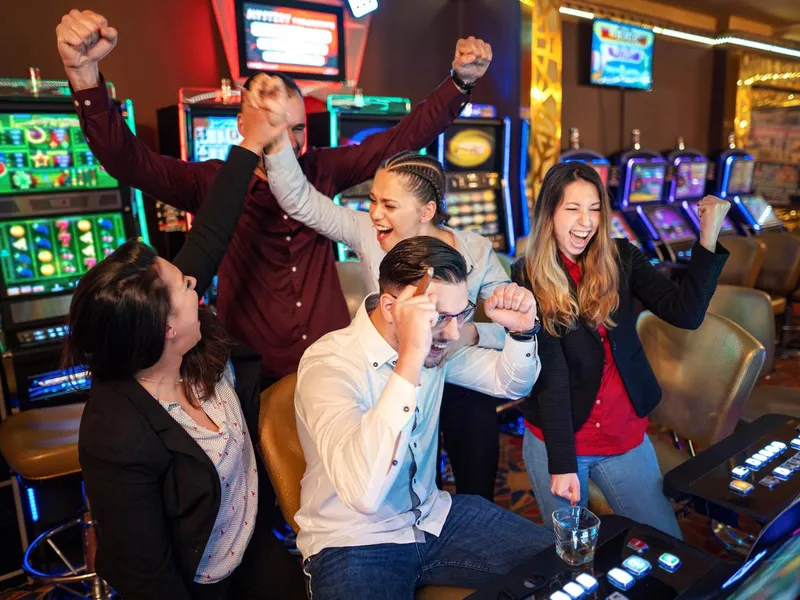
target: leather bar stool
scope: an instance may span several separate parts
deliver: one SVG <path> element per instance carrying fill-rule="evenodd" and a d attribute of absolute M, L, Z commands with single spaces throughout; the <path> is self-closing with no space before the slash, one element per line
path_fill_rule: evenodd
<path fill-rule="evenodd" d="M 739 326 L 725 318 L 709 313 L 703 323 L 697 330 L 686 330 L 673 327 L 646 310 L 637 320 L 637 330 L 646 354 L 662 390 L 662 399 L 659 405 L 650 415 L 651 423 L 670 429 L 674 440 L 688 439 L 689 453 L 682 451 L 658 436 L 650 436 L 663 474 L 690 458 L 694 453 L 694 444 L 707 447 L 731 434 L 734 430 L 746 401 L 760 373 L 765 358 L 765 350 L 761 343 Z M 611 509 L 599 488 L 590 482 L 589 506 L 597 514 L 610 514 Z"/>
<path fill-rule="evenodd" d="M 300 531 L 294 516 L 301 506 L 301 481 L 305 471 L 306 464 L 297 431 L 294 403 L 295 388 L 297 380 L 296 373 L 283 378 L 264 391 L 261 396 L 261 409 L 259 417 L 259 432 L 260 446 L 272 484 L 275 490 L 279 506 L 286 521 L 295 532 Z M 427 586 L 418 590 L 415 595 L 416 600 L 459 600 L 471 594 L 475 590 L 445 586 Z"/>
<path fill-rule="evenodd" d="M 24 481 L 33 483 L 79 473 L 81 469 L 78 458 L 78 434 L 84 404 L 72 404 L 63 406 L 36 409 L 13 414 L 0 424 L 0 452 L 15 474 Z M 84 508 L 80 516 L 43 533 L 33 541 L 25 552 L 22 567 L 31 578 L 46 584 L 68 589 L 76 596 L 99 600 L 112 597 L 110 588 L 94 571 L 94 561 L 96 550 L 96 534 L 87 499 L 84 494 Z M 78 565 L 69 560 L 57 543 L 67 531 L 78 528 L 83 538 L 83 565 Z M 45 573 L 32 564 L 40 552 L 46 552 L 48 547 L 66 568 L 60 573 Z"/>
<path fill-rule="evenodd" d="M 719 283 L 752 288 L 755 284 L 767 253 L 766 246 L 756 238 L 733 236 L 724 238 L 723 245 L 731 253 L 719 277 Z"/>
<path fill-rule="evenodd" d="M 344 262 L 336 262 L 337 269 L 340 282 L 346 301 L 351 318 L 352 319 L 355 315 L 363 300 L 368 294 L 367 286 L 364 280 L 364 276 L 361 263 L 356 261 L 346 261 Z"/>
<path fill-rule="evenodd" d="M 764 243 L 767 249 L 766 258 L 756 282 L 756 287 L 769 293 L 772 298 L 775 317 L 783 315 L 778 352 L 781 357 L 794 357 L 796 353 L 790 351 L 788 346 L 791 336 L 791 332 L 798 329 L 792 326 L 792 298 L 797 289 L 800 278 L 800 237 L 784 232 L 769 232 L 758 237 L 759 241 Z"/>
<path fill-rule="evenodd" d="M 784 414 L 800 417 L 800 389 L 794 387 L 773 385 L 766 382 L 774 368 L 775 348 L 775 333 L 771 299 L 764 291 L 733 286 L 719 285 L 709 305 L 709 311 L 727 318 L 738 324 L 762 343 L 766 350 L 766 357 L 761 373 L 762 379 L 758 381 L 744 407 L 741 419 L 748 422 L 752 421 L 764 414 Z"/>

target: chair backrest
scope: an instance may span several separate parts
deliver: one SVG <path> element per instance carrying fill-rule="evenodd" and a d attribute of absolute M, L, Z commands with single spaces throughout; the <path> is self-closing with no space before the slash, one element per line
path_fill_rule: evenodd
<path fill-rule="evenodd" d="M 800 237 L 784 232 L 769 232 L 758 237 L 759 241 L 763 242 L 767 249 L 766 258 L 756 282 L 756 287 L 766 291 L 774 296 L 785 297 L 794 291 L 800 278 Z"/>
<path fill-rule="evenodd" d="M 767 251 L 766 246 L 756 239 L 737 236 L 731 236 L 726 238 L 721 242 L 730 253 L 729 257 L 718 280 L 722 284 L 747 287 L 754 286 L 765 259 Z"/>
<path fill-rule="evenodd" d="M 775 327 L 773 309 L 770 296 L 763 291 L 750 288 L 727 285 L 718 285 L 710 303 L 708 311 L 726 318 L 741 326 L 764 346 L 766 354 L 761 376 L 771 373 L 774 367 L 775 349 Z"/>
<path fill-rule="evenodd" d="M 294 517 L 300 507 L 301 482 L 306 466 L 304 455 L 297 432 L 294 399 L 297 377 L 295 373 L 283 378 L 271 386 L 261 394 L 261 407 L 259 417 L 259 437 L 261 451 L 284 518 L 296 533 L 299 529 Z"/>
<path fill-rule="evenodd" d="M 336 262 L 338 274 L 343 292 L 347 303 L 351 318 L 353 319 L 362 302 L 369 292 L 365 281 L 361 263 L 356 261 Z"/>
<path fill-rule="evenodd" d="M 637 330 L 647 356 L 663 392 L 660 404 L 650 415 L 652 422 L 668 427 L 680 436 L 694 441 L 701 446 L 707 447 L 732 433 L 763 365 L 765 351 L 761 343 L 739 326 L 724 317 L 708 313 L 702 325 L 696 330 L 684 330 L 670 325 L 646 310 L 638 317 Z"/>

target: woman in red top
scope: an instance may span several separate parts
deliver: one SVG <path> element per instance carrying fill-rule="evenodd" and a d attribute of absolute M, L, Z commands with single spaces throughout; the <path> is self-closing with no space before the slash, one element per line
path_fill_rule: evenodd
<path fill-rule="evenodd" d="M 699 205 L 701 234 L 680 287 L 656 270 L 633 244 L 611 238 L 609 201 L 597 172 L 587 165 L 573 162 L 554 166 L 546 175 L 533 213 L 531 238 L 525 257 L 514 265 L 514 279 L 534 292 L 542 324 L 538 347 L 543 369 L 525 408 L 526 425 L 524 455 L 533 490 L 547 526 L 552 526 L 550 515 L 554 509 L 569 503 L 587 505 L 589 478 L 600 487 L 615 512 L 679 537 L 681 533 L 668 500 L 663 496 L 661 476 L 654 450 L 646 434 L 648 413 L 659 403 L 661 392 L 635 330 L 634 297 L 660 318 L 678 327 L 696 329 L 702 322 L 728 252 L 716 243 L 722 221 L 731 204 L 708 195 Z"/>

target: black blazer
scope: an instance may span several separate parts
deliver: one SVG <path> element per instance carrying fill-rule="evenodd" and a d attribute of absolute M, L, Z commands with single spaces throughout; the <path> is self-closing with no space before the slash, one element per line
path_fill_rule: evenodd
<path fill-rule="evenodd" d="M 98 539 L 96 571 L 127 600 L 163 598 L 173 600 L 191 599 L 188 585 L 192 582 L 218 513 L 221 495 L 219 476 L 211 460 L 191 437 L 134 378 L 116 381 L 94 381 L 80 426 L 79 455 L 88 496 L 97 525 Z M 185 245 L 173 263 L 186 274 L 198 278 L 197 291 L 202 295 L 222 259 L 243 206 L 246 189 L 258 159 L 255 154 L 235 146 L 200 210 Z M 235 387 L 257 456 L 261 361 L 259 354 L 239 346 L 232 353 Z M 271 507 L 274 501 L 263 466 L 259 463 L 259 507 Z"/>
<path fill-rule="evenodd" d="M 642 252 L 626 240 L 616 240 L 619 253 L 619 307 L 612 317 L 617 326 L 608 330 L 613 356 L 636 413 L 641 417 L 648 415 L 661 400 L 661 390 L 647 359 L 637 333 L 633 298 L 638 298 L 648 310 L 674 326 L 689 329 L 697 329 L 702 322 L 729 252 L 719 244 L 713 254 L 697 243 L 692 250 L 692 258 L 683 281 L 678 285 L 654 268 Z M 573 329 L 555 337 L 542 330 L 538 336 L 538 350 L 542 365 L 541 373 L 525 405 L 525 419 L 542 429 L 547 448 L 549 472 L 553 474 L 574 473 L 577 469 L 574 435 L 588 419 L 601 383 L 605 356 L 599 333 L 581 322 Z M 513 281 L 530 289 L 523 258 L 513 265 Z M 567 273 L 573 292 L 576 288 Z"/>

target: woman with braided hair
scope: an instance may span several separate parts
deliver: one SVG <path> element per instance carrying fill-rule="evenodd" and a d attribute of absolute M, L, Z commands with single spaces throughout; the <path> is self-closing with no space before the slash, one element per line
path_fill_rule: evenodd
<path fill-rule="evenodd" d="M 468 269 L 468 289 L 471 302 L 491 296 L 496 285 L 510 281 L 489 240 L 473 232 L 455 230 L 446 226 L 449 216 L 445 208 L 446 177 L 442 165 L 433 157 L 411 152 L 400 153 L 384 162 L 375 174 L 370 196 L 370 213 L 339 206 L 312 186 L 303 174 L 286 136 L 283 143 L 277 142 L 272 152 L 263 156 L 270 188 L 287 216 L 302 223 L 334 241 L 343 242 L 356 253 L 361 262 L 369 292 L 377 292 L 380 263 L 388 251 L 401 241 L 415 236 L 429 236 L 442 240 L 464 256 Z M 484 395 L 454 386 L 446 386 L 442 402 L 441 427 L 455 477 L 458 493 L 476 494 L 492 500 L 499 456 L 497 420 L 494 401 Z M 467 323 L 462 329 L 460 346 L 474 345 L 502 349 L 506 331 L 493 323 Z"/>

